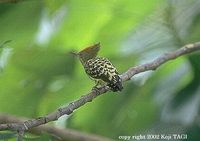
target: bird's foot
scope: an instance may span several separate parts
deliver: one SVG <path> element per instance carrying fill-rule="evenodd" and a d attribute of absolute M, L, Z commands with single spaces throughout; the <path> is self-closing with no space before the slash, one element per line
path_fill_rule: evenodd
<path fill-rule="evenodd" d="M 99 96 L 100 92 L 100 88 L 96 86 L 95 85 L 92 89 L 92 91 L 98 94 Z"/>

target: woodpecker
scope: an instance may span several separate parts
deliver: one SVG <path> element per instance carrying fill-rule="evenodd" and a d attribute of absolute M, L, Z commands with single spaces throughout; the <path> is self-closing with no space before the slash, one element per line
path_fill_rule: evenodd
<path fill-rule="evenodd" d="M 95 81 L 96 84 L 94 88 L 96 88 L 106 85 L 110 87 L 113 92 L 121 91 L 123 88 L 122 83 L 122 79 L 121 79 L 117 70 L 114 66 L 107 58 L 101 57 L 97 57 L 97 55 L 100 49 L 100 43 L 99 43 L 92 46 L 88 47 L 77 53 L 75 53 L 78 57 L 80 60 L 84 68 L 86 73 L 91 79 Z"/>

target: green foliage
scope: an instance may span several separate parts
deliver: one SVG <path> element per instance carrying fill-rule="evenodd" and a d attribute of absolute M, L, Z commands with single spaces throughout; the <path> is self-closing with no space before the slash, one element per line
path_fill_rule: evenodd
<path fill-rule="evenodd" d="M 197 0 L 184 1 L 136 0 L 61 0 L 27 1 L 23 0 L 15 4 L 0 4 L 0 70 L 0 112 L 27 117 L 38 117 L 52 112 L 58 108 L 64 106 L 90 91 L 94 84 L 85 73 L 78 59 L 69 53 L 71 51 L 79 51 L 83 48 L 94 44 L 100 42 L 102 46 L 100 52 L 100 56 L 108 57 L 121 73 L 125 71 L 130 67 L 143 63 L 148 62 L 163 53 L 169 51 L 174 50 L 185 44 L 199 41 L 200 29 L 199 11 L 200 5 Z M 124 84 L 124 90 L 119 93 L 109 93 L 99 97 L 92 102 L 85 105 L 77 110 L 65 120 L 62 126 L 96 134 L 102 135 L 116 139 L 121 135 L 130 135 L 150 133 L 154 131 L 160 131 L 164 128 L 168 128 L 167 123 L 176 123 L 184 130 L 180 133 L 187 133 L 191 136 L 191 140 L 196 140 L 200 131 L 195 120 L 199 115 L 199 101 L 194 99 L 199 99 L 200 87 L 200 53 L 195 53 L 188 56 L 181 57 L 176 60 L 166 63 L 154 72 L 143 73 L 135 76 L 129 81 Z M 25 140 L 48 140 L 51 136 L 44 134 L 44 136 L 25 138 Z M 6 137 L 10 138 L 13 134 L 1 133 L 0 139 Z M 169 126 L 175 130 L 175 133 L 179 133 L 179 128 L 175 127 L 170 124 Z M 11 43 L 7 44 L 10 39 Z M 8 49 L 7 54 L 5 49 Z"/>
<path fill-rule="evenodd" d="M 51 139 L 53 139 L 53 137 L 51 137 L 51 135 L 45 133 L 40 136 L 29 134 L 25 134 L 25 137 L 23 139 L 26 141 L 47 141 Z"/>
<path fill-rule="evenodd" d="M 16 133 L 14 132 L 1 132 L 0 135 L 0 140 L 6 140 L 16 138 Z"/>
<path fill-rule="evenodd" d="M 10 40 L 6 40 L 8 41 L 4 41 L 0 46 L 0 48 L 2 48 L 8 43 L 12 41 Z"/>

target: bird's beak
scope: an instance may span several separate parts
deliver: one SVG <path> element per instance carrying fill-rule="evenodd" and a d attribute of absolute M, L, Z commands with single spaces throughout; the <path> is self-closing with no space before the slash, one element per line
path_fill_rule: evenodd
<path fill-rule="evenodd" d="M 69 53 L 75 56 L 78 57 L 79 54 L 75 52 L 71 52 Z"/>

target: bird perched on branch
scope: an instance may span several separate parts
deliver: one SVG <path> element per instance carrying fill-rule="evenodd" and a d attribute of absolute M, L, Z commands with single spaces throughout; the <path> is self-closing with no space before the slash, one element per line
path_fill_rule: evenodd
<path fill-rule="evenodd" d="M 72 53 L 74 54 L 78 57 L 82 64 L 84 68 L 87 75 L 93 80 L 95 80 L 96 86 L 93 88 L 98 88 L 105 85 L 109 86 L 113 92 L 120 91 L 123 89 L 122 83 L 122 79 L 121 79 L 117 70 L 107 58 L 101 57 L 97 57 L 97 55 L 100 49 L 100 43 L 99 43 L 92 46 L 86 48 L 77 53 Z"/>

